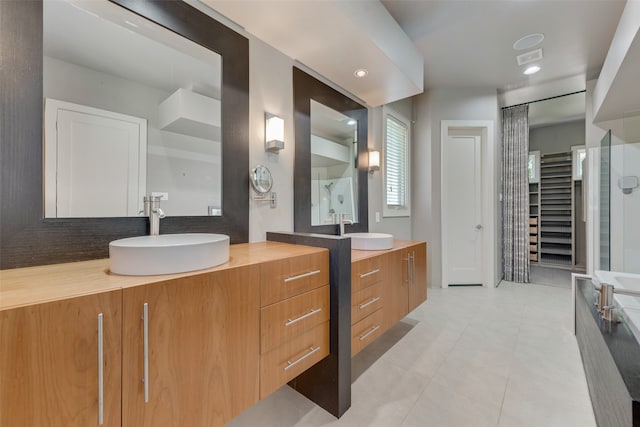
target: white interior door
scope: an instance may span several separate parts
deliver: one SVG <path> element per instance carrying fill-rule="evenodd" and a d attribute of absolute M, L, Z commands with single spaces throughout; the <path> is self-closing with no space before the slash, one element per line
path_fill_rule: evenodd
<path fill-rule="evenodd" d="M 135 216 L 139 212 L 146 185 L 146 120 L 78 105 L 47 100 L 48 116 L 55 119 L 54 123 L 45 124 L 46 152 L 46 180 L 45 184 L 47 216 L 64 217 L 96 217 Z"/>
<path fill-rule="evenodd" d="M 449 131 L 443 149 L 442 177 L 443 229 L 444 272 L 445 285 L 466 284 L 483 284 L 482 252 L 483 244 L 482 205 L 482 152 L 481 136 L 468 131 Z"/>

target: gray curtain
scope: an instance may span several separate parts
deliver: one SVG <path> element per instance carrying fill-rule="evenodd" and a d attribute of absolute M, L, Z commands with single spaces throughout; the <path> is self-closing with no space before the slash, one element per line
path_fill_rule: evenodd
<path fill-rule="evenodd" d="M 503 273 L 504 280 L 525 283 L 529 283 L 529 200 L 528 167 L 529 141 L 528 105 L 523 105 L 503 109 Z"/>

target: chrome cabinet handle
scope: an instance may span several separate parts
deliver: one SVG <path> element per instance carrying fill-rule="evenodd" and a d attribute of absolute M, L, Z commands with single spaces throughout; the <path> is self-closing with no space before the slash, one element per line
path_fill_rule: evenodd
<path fill-rule="evenodd" d="M 403 260 L 407 261 L 407 278 L 406 282 L 410 287 L 411 275 L 411 257 L 408 253 L 407 256 L 407 258 L 403 258 Z"/>
<path fill-rule="evenodd" d="M 99 313 L 97 317 L 98 327 L 97 333 L 98 335 L 98 401 L 98 425 L 104 425 L 104 359 L 103 336 L 103 313 Z"/>
<path fill-rule="evenodd" d="M 149 402 L 149 335 L 148 331 L 149 323 L 148 307 L 148 303 L 144 303 L 143 308 L 143 368 L 144 372 L 143 373 L 144 397 L 144 402 L 147 403 Z"/>
<path fill-rule="evenodd" d="M 369 331 L 359 337 L 359 340 L 362 341 L 375 332 L 380 328 L 380 325 L 375 325 L 377 326 L 372 327 Z"/>
<path fill-rule="evenodd" d="M 415 285 L 415 252 L 412 252 L 411 257 L 411 285 Z"/>
<path fill-rule="evenodd" d="M 360 278 L 365 278 L 369 276 L 373 275 L 380 272 L 380 269 L 375 269 L 373 270 L 359 275 Z"/>
<path fill-rule="evenodd" d="M 285 283 L 293 281 L 307 277 L 318 274 L 322 271 L 320 270 L 317 270 L 309 272 L 303 274 L 291 277 L 285 278 L 284 281 Z"/>
<path fill-rule="evenodd" d="M 366 302 L 359 305 L 359 309 L 363 309 L 372 304 L 380 300 L 382 298 L 380 297 L 376 297 L 372 298 Z"/>
<path fill-rule="evenodd" d="M 285 326 L 289 326 L 294 324 L 304 319 L 314 315 L 322 311 L 322 310 L 323 309 L 319 308 L 317 309 L 313 309 L 307 313 L 298 317 L 294 319 L 289 318 L 286 323 L 285 321 Z"/>
<path fill-rule="evenodd" d="M 313 346 L 309 348 L 309 351 L 299 358 L 293 362 L 287 360 L 287 364 L 284 368 L 284 372 L 301 362 L 315 353 L 320 350 L 320 346 L 314 348 Z"/>

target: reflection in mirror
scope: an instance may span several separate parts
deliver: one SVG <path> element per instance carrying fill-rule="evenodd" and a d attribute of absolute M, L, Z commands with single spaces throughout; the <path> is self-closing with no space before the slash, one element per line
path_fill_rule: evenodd
<path fill-rule="evenodd" d="M 44 19 L 45 177 L 45 217 L 110 217 L 137 216 L 142 209 L 144 194 L 163 195 L 163 208 L 168 216 L 202 216 L 221 213 L 222 188 L 220 99 L 221 95 L 221 56 L 158 25 L 105 0 L 86 2 L 45 0 L 43 8 Z"/>
<path fill-rule="evenodd" d="M 357 200 L 353 194 L 358 194 L 357 187 L 358 156 L 357 135 L 357 121 L 318 102 L 310 100 L 311 139 L 311 226 L 335 224 L 341 214 L 346 213 L 348 218 L 357 220 L 358 216 L 357 207 Z"/>
<path fill-rule="evenodd" d="M 273 182 L 272 176 L 268 168 L 262 165 L 257 165 L 251 172 L 250 177 L 250 181 L 254 190 L 260 194 L 264 194 L 269 192 L 271 190 Z"/>

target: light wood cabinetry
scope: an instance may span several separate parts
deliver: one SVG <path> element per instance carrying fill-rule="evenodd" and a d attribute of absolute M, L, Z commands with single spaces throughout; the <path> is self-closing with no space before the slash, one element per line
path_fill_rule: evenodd
<path fill-rule="evenodd" d="M 384 331 L 387 327 L 383 310 L 387 303 L 388 294 L 384 287 L 389 278 L 390 270 L 388 255 L 379 255 L 360 260 L 352 263 L 351 285 L 351 325 L 351 351 L 352 357 Z"/>
<path fill-rule="evenodd" d="M 259 355 L 259 267 L 252 266 L 183 278 L 124 290 L 123 381 L 123 427 L 195 426 L 222 425 L 246 408 L 258 401 Z M 145 341 L 145 305 L 147 309 L 148 336 Z M 145 370 L 145 357 L 149 360 Z M 145 387 L 149 389 L 145 400 Z"/>
<path fill-rule="evenodd" d="M 102 260 L 0 272 L 0 426 L 23 427 L 88 427 L 99 426 L 99 401 L 103 402 L 103 425 L 118 427 L 169 426 L 218 427 L 329 354 L 329 275 L 328 250 L 267 242 L 257 244 L 232 246 L 230 262 L 220 267 L 188 274 L 157 276 L 116 276 L 108 273 L 108 261 Z M 99 348 L 102 352 L 102 364 L 98 363 Z M 104 380 L 100 389 L 99 372 Z"/>
<path fill-rule="evenodd" d="M 260 371 L 260 399 L 265 397 L 294 378 L 329 354 L 329 334 L 330 300 L 328 251 L 321 253 L 267 263 L 261 265 L 261 295 L 262 307 L 260 311 L 261 322 Z"/>
<path fill-rule="evenodd" d="M 316 288 L 328 284 L 329 280 L 328 257 L 328 252 L 324 251 L 309 255 L 294 257 L 266 263 L 261 266 L 261 304 L 265 306 Z"/>
<path fill-rule="evenodd" d="M 427 299 L 427 250 L 426 243 L 418 243 L 407 249 L 408 255 L 410 255 L 410 261 L 412 265 L 410 266 L 411 278 L 408 291 L 408 312 L 411 312 Z"/>
<path fill-rule="evenodd" d="M 427 299 L 427 250 L 425 242 L 395 241 L 393 249 L 386 251 L 353 251 L 352 276 L 352 357 Z"/>
<path fill-rule="evenodd" d="M 120 290 L 0 311 L 0 426 L 23 427 L 45 426 L 50 427 L 98 426 L 102 420 L 102 426 L 121 426 L 121 301 L 122 293 Z M 104 418 L 99 420 L 100 412 Z"/>

